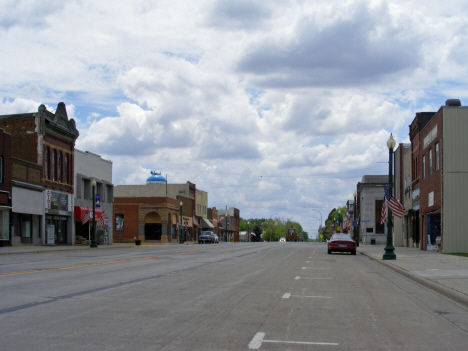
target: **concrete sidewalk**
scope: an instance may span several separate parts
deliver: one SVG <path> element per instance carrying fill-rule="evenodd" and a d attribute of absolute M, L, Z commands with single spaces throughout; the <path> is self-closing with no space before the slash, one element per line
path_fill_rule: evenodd
<path fill-rule="evenodd" d="M 34 253 L 63 251 L 80 250 L 91 250 L 90 246 L 83 246 L 61 245 L 52 246 L 42 245 L 14 245 L 16 246 L 0 247 L 0 255 L 9 254 Z M 105 249 L 131 247 L 135 247 L 135 244 L 127 244 L 102 245 L 98 245 L 97 250 Z M 91 249 L 96 251 L 96 248 Z"/>
<path fill-rule="evenodd" d="M 396 260 L 382 260 L 384 252 L 385 245 L 365 245 L 361 244 L 357 249 L 358 253 L 362 254 L 433 290 L 468 307 L 468 258 L 445 254 L 439 252 L 427 251 L 411 248 L 399 247 L 395 248 Z"/>

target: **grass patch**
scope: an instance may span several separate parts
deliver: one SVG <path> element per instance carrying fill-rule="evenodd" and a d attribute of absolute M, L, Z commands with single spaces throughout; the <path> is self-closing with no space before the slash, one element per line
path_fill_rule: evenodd
<path fill-rule="evenodd" d="M 452 255 L 464 257 L 468 257 L 468 253 L 450 253 L 447 255 Z"/>

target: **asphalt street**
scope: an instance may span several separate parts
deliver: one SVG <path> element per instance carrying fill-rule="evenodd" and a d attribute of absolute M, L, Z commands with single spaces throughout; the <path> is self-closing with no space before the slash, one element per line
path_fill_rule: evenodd
<path fill-rule="evenodd" d="M 468 310 L 463 306 L 363 255 L 336 254 L 328 255 L 325 244 L 309 243 L 222 243 L 214 245 L 185 245 L 136 247 L 102 250 L 76 250 L 0 256 L 0 322 L 2 326 L 2 350 L 314 350 L 465 350 L 468 339 Z"/>

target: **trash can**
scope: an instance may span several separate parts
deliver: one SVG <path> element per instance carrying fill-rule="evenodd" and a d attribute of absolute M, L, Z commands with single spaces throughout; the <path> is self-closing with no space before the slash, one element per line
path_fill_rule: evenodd
<path fill-rule="evenodd" d="M 375 240 L 375 238 L 371 238 L 370 243 L 371 245 L 375 245 L 376 238 Z"/>

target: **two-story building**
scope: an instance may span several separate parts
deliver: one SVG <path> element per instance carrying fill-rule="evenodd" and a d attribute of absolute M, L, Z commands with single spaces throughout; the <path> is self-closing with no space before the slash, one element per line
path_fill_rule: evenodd
<path fill-rule="evenodd" d="M 30 243 L 37 244 L 73 244 L 73 221 L 74 198 L 73 194 L 74 176 L 74 152 L 75 142 L 79 135 L 74 119 L 68 119 L 65 103 L 59 102 L 55 113 L 48 111 L 44 105 L 40 105 L 37 112 L 8 115 L 0 115 L 0 128 L 11 134 L 12 146 L 12 178 L 13 184 L 12 195 L 12 244 Z"/>

